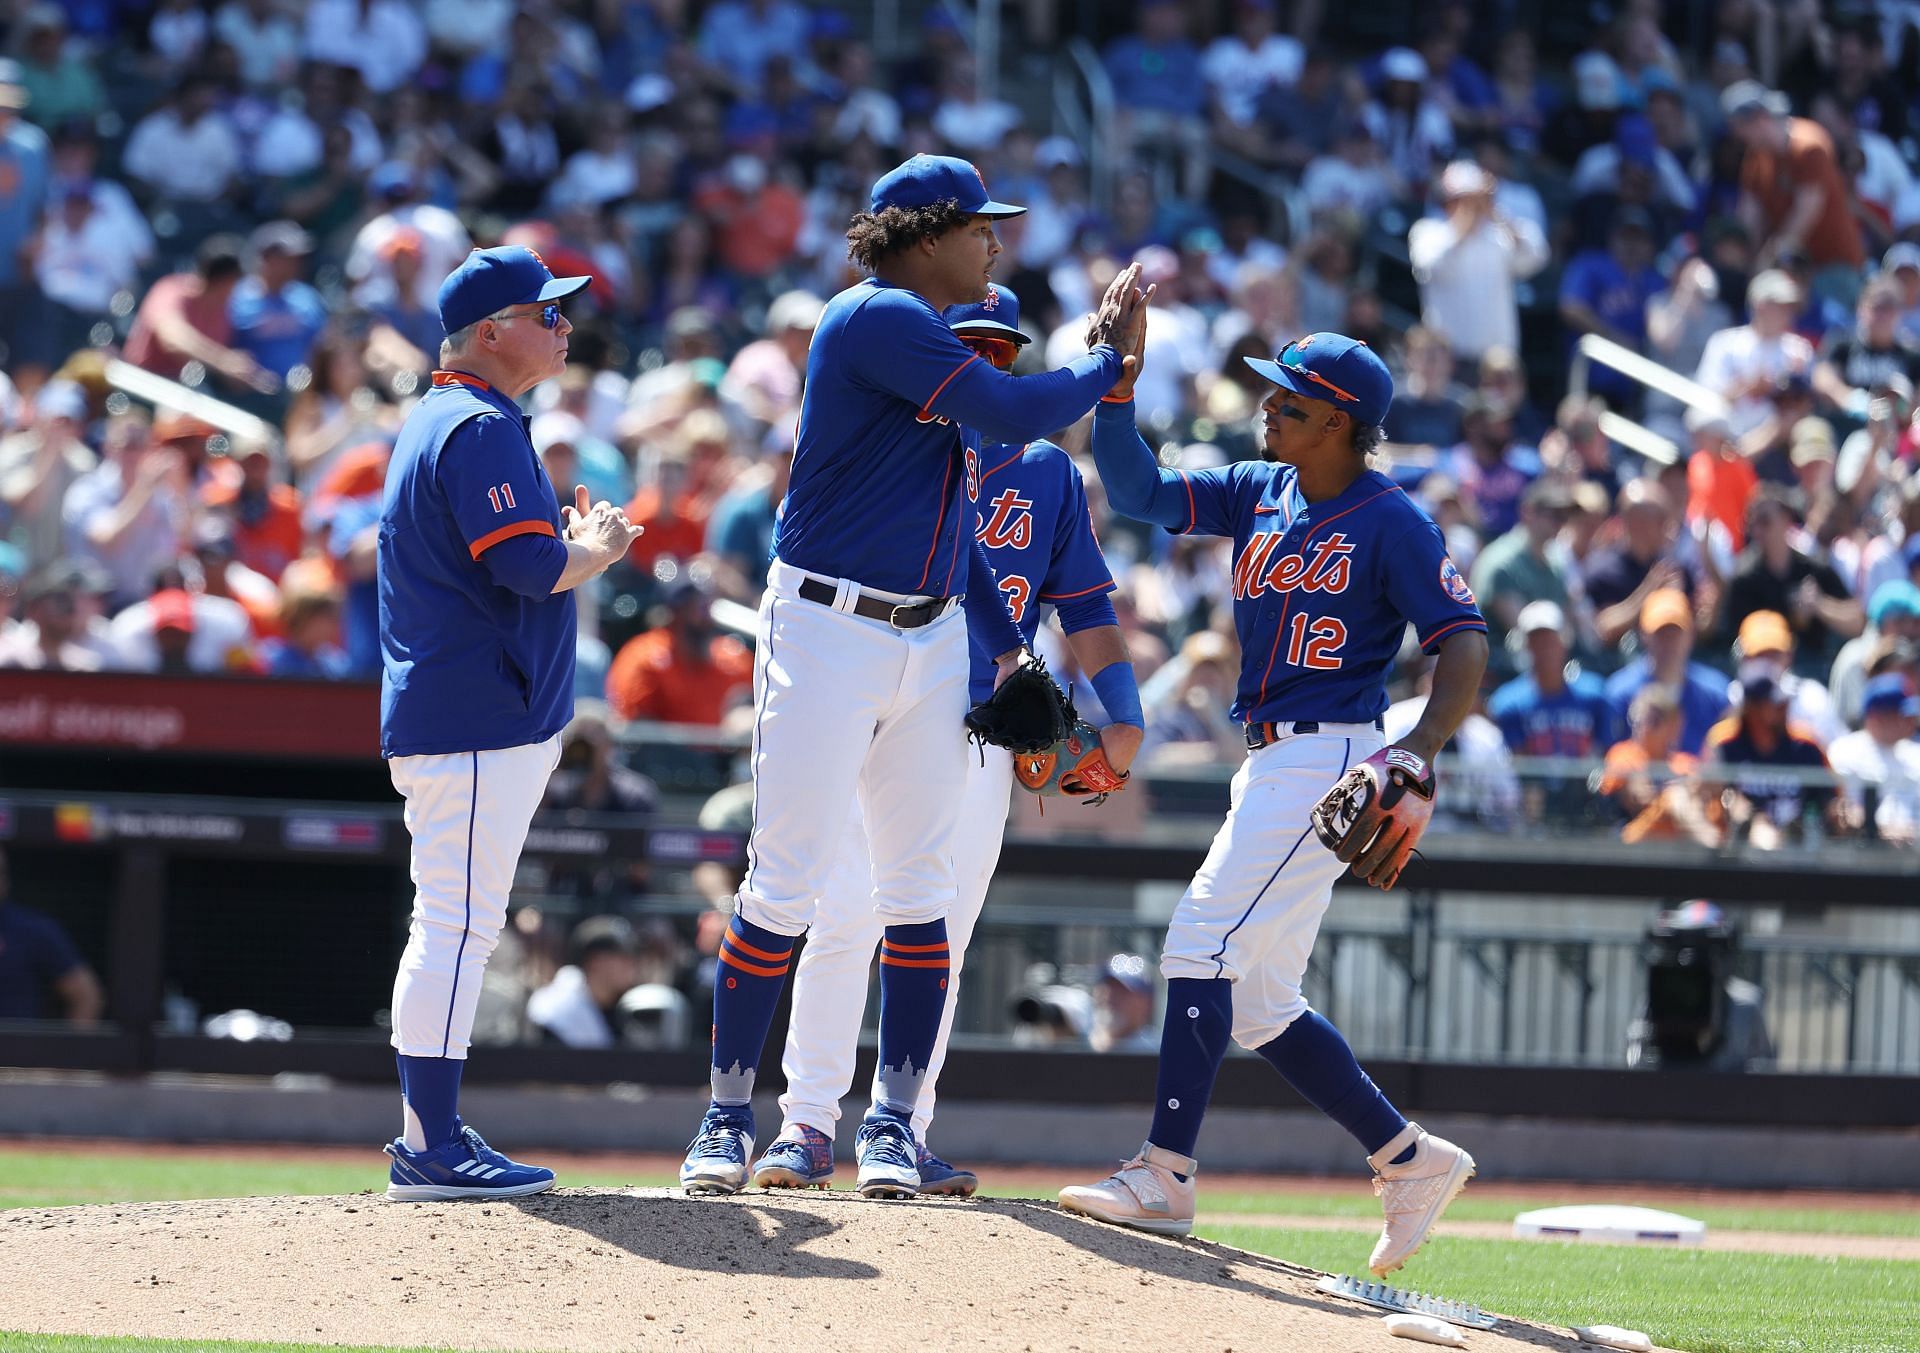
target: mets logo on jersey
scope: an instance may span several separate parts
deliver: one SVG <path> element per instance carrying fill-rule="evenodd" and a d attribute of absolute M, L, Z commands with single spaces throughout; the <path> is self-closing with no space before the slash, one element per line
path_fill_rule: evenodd
<path fill-rule="evenodd" d="M 1351 576 L 1351 558 L 1356 544 L 1341 532 L 1313 544 L 1310 555 L 1292 554 L 1277 555 L 1282 536 L 1277 532 L 1265 532 L 1251 537 L 1236 559 L 1233 574 L 1233 595 L 1238 601 L 1254 598 L 1266 591 L 1284 593 L 1296 590 L 1311 592 L 1342 593 L 1348 589 Z"/>
<path fill-rule="evenodd" d="M 1452 599 L 1463 606 L 1476 606 L 1476 600 L 1464 577 L 1449 556 L 1444 556 L 1439 571 L 1439 581 L 1443 591 Z"/>
<path fill-rule="evenodd" d="M 1033 541 L 1032 501 L 1021 496 L 1017 489 L 1007 488 L 990 501 L 991 513 L 984 518 L 978 533 L 979 538 L 989 549 L 1005 548 L 1026 549 Z"/>

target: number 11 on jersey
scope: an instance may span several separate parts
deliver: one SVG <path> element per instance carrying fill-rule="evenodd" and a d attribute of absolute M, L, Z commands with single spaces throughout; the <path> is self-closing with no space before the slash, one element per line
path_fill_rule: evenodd
<path fill-rule="evenodd" d="M 1338 670 L 1344 663 L 1338 651 L 1347 639 L 1347 629 L 1342 621 L 1332 616 L 1313 618 L 1304 613 L 1294 615 L 1290 626 L 1287 659 L 1290 666 L 1319 670 Z"/>

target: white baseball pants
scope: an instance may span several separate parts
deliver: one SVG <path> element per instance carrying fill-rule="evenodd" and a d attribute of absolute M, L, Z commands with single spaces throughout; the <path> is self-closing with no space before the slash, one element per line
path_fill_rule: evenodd
<path fill-rule="evenodd" d="M 1351 767 L 1382 748 L 1382 734 L 1370 724 L 1323 724 L 1317 734 L 1288 735 L 1250 754 L 1232 779 L 1229 811 L 1203 863 L 1173 913 L 1160 967 L 1164 977 L 1233 980 L 1233 1039 L 1251 1050 L 1271 1041 L 1308 1008 L 1300 988 L 1333 885 L 1346 868 L 1314 835 L 1309 819 L 1310 807 Z"/>
<path fill-rule="evenodd" d="M 796 969 L 790 1023 L 781 1065 L 789 1087 L 780 1100 L 784 1126 L 807 1125 L 832 1136 L 852 1080 L 872 964 L 885 925 L 873 904 L 874 886 L 865 824 L 857 808 L 847 818 L 833 866 Z M 951 961 L 946 1004 L 924 1085 L 912 1119 L 916 1139 L 925 1142 L 954 1019 L 965 952 L 980 914 L 1003 843 L 1013 776 L 1011 754 L 987 747 L 983 765 L 979 752 L 969 746 L 958 825 L 951 842 L 958 894 L 947 919 Z M 875 1103 L 883 1094 L 876 1079 L 872 1094 Z"/>
<path fill-rule="evenodd" d="M 960 732 L 967 707 L 968 635 L 960 605 L 920 629 L 899 630 L 851 611 L 859 590 L 847 580 L 826 579 L 838 592 L 832 607 L 798 597 L 799 584 L 810 575 L 775 559 L 762 602 L 755 673 L 756 714 L 751 759 L 755 790 L 747 869 L 736 902 L 743 918 L 778 934 L 798 936 L 809 928 L 844 837 L 850 806 L 864 805 L 873 871 L 872 906 L 885 923 L 920 924 L 947 916 L 956 890 L 950 843 L 958 817 L 968 748 Z"/>
<path fill-rule="evenodd" d="M 392 1044 L 402 1056 L 466 1059 L 485 965 L 499 937 L 520 852 L 561 750 L 558 735 L 541 743 L 497 750 L 389 758 L 390 778 L 405 800 L 404 819 L 412 840 L 410 872 L 416 891 L 408 941 L 397 973 L 392 1000 Z"/>

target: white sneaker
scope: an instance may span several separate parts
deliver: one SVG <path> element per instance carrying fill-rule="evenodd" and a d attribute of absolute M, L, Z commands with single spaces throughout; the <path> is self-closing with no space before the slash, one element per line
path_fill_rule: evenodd
<path fill-rule="evenodd" d="M 1147 1143 L 1139 1154 L 1100 1184 L 1064 1188 L 1059 1195 L 1062 1208 L 1110 1223 L 1159 1234 L 1184 1236 L 1190 1233 L 1195 1215 L 1197 1161 Z M 1185 1180 L 1176 1177 L 1176 1172 L 1188 1176 Z"/>
<path fill-rule="evenodd" d="M 1372 1252 L 1369 1266 L 1374 1275 L 1382 1277 L 1400 1268 L 1419 1250 L 1444 1211 L 1475 1173 L 1476 1163 L 1463 1149 L 1409 1122 L 1405 1129 L 1368 1159 L 1375 1171 L 1374 1188 L 1381 1199 L 1385 1217 L 1384 1231 Z M 1401 1164 L 1388 1164 L 1411 1144 L 1415 1147 L 1411 1159 Z"/>

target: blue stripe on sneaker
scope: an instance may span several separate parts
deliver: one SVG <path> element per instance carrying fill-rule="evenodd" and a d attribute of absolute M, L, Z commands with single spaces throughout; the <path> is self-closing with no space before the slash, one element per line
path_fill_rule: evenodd
<path fill-rule="evenodd" d="M 465 895 L 463 901 L 463 928 L 454 966 L 441 1056 L 446 1057 L 449 1051 L 451 1027 L 459 982 L 460 966 L 471 925 L 471 891 L 475 821 L 477 814 L 478 770 L 478 752 L 471 752 L 471 785 L 466 860 Z"/>

